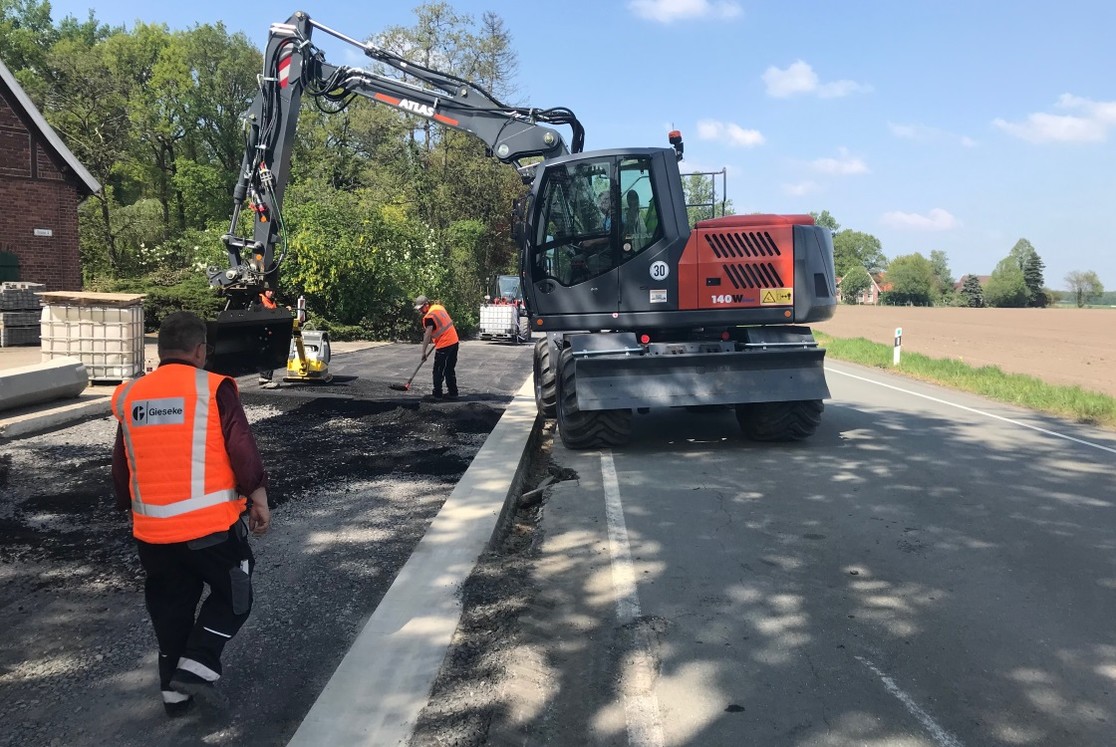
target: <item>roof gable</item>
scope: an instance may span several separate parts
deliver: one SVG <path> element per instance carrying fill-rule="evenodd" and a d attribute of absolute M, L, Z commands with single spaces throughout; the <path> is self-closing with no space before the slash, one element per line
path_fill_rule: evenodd
<path fill-rule="evenodd" d="M 26 115 L 41 136 L 74 173 L 89 195 L 101 190 L 99 183 L 68 148 L 42 115 L 7 67 L 0 59 L 0 81 L 10 94 L 8 98 L 9 104 Z"/>

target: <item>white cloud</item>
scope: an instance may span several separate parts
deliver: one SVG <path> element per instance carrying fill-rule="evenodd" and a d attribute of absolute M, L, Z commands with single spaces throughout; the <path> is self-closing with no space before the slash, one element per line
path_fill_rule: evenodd
<path fill-rule="evenodd" d="M 731 0 L 709 1 L 711 0 L 631 0 L 627 7 L 638 17 L 665 24 L 680 20 L 695 18 L 708 18 L 729 19 L 741 15 L 741 8 L 739 4 Z"/>
<path fill-rule="evenodd" d="M 1044 112 L 1031 113 L 1022 122 L 1012 122 L 999 118 L 993 120 L 993 125 L 1008 134 L 1029 142 L 1038 144 L 1054 142 L 1079 143 L 1090 142 L 1106 142 L 1109 130 L 1116 125 L 1116 102 L 1099 102 L 1064 93 L 1055 104 L 1056 108 L 1070 111 L 1065 114 L 1052 114 Z"/>
<path fill-rule="evenodd" d="M 926 215 L 896 211 L 886 213 L 881 218 L 881 223 L 889 227 L 921 231 L 945 231 L 959 227 L 960 223 L 954 216 L 947 211 L 939 208 L 934 208 Z"/>
<path fill-rule="evenodd" d="M 848 80 L 842 80 L 824 83 L 820 81 L 812 66 L 801 60 L 797 60 L 784 70 L 771 66 L 764 73 L 762 78 L 766 85 L 768 95 L 777 98 L 786 98 L 801 94 L 814 94 L 821 98 L 837 98 L 860 92 L 871 92 L 872 86 Z"/>
<path fill-rule="evenodd" d="M 977 143 L 973 138 L 932 127 L 919 124 L 903 124 L 895 123 L 888 121 L 887 125 L 893 136 L 900 139 L 923 143 L 945 142 L 950 143 L 956 143 L 967 148 L 975 147 Z"/>
<path fill-rule="evenodd" d="M 697 124 L 699 138 L 705 140 L 713 140 L 722 142 L 730 146 L 747 148 L 759 146 L 765 143 L 765 137 L 757 130 L 744 128 L 734 123 L 726 123 L 715 120 L 701 120 Z"/>
<path fill-rule="evenodd" d="M 814 182 L 808 180 L 793 184 L 783 184 L 782 187 L 784 193 L 791 196 L 804 196 L 815 193 L 819 190 L 819 186 Z"/>
<path fill-rule="evenodd" d="M 860 158 L 851 156 L 846 148 L 839 148 L 838 158 L 823 158 L 817 159 L 811 163 L 812 168 L 819 173 L 835 175 L 853 175 L 870 173 L 870 169 Z"/>

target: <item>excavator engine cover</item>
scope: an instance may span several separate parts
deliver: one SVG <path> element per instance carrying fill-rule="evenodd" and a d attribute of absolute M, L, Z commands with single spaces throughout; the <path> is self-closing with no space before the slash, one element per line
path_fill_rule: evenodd
<path fill-rule="evenodd" d="M 227 310 L 220 313 L 216 320 L 207 321 L 209 349 L 206 365 L 207 370 L 231 376 L 238 376 L 286 367 L 291 342 L 294 318 L 290 311 L 283 309 L 259 309 L 255 310 Z"/>

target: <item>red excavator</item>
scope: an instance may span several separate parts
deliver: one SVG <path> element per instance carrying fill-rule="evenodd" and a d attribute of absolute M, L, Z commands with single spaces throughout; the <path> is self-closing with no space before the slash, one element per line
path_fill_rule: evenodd
<path fill-rule="evenodd" d="M 659 407 L 732 406 L 745 436 L 759 440 L 798 440 L 814 434 L 829 392 L 823 372 L 824 354 L 806 324 L 831 318 L 836 306 L 832 237 L 808 215 L 727 216 L 690 224 L 678 164 L 684 151 L 680 133 L 670 132 L 670 147 L 637 147 L 583 152 L 584 128 L 568 108 L 541 109 L 504 105 L 477 84 L 423 66 L 368 43 L 356 41 L 300 13 L 271 26 L 258 95 L 245 117 L 247 141 L 228 235 L 229 268 L 209 268 L 210 283 L 228 298 L 227 309 L 212 323 L 210 369 L 234 374 L 278 366 L 287 359 L 292 323 L 289 311 L 256 309 L 254 301 L 264 288 L 277 287 L 284 251 L 282 205 L 301 97 L 305 94 L 337 104 L 358 95 L 480 138 L 493 157 L 517 169 L 528 191 L 514 206 L 514 234 L 519 249 L 521 282 L 532 331 L 539 334 L 532 364 L 537 405 L 543 415 L 557 418 L 559 435 L 570 449 L 622 445 L 630 437 L 632 413 Z M 415 84 L 359 68 L 330 65 L 311 41 L 314 31 L 334 36 L 419 82 Z M 235 234 L 246 201 L 253 213 L 254 234 L 250 240 Z M 571 127 L 569 147 L 554 126 Z"/>

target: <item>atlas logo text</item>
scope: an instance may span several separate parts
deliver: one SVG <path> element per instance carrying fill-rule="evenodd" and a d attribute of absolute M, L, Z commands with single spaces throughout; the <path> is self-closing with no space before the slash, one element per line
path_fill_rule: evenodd
<path fill-rule="evenodd" d="M 406 99 L 402 99 L 398 107 L 426 117 L 433 117 L 435 113 L 434 107 L 422 104 Z"/>

